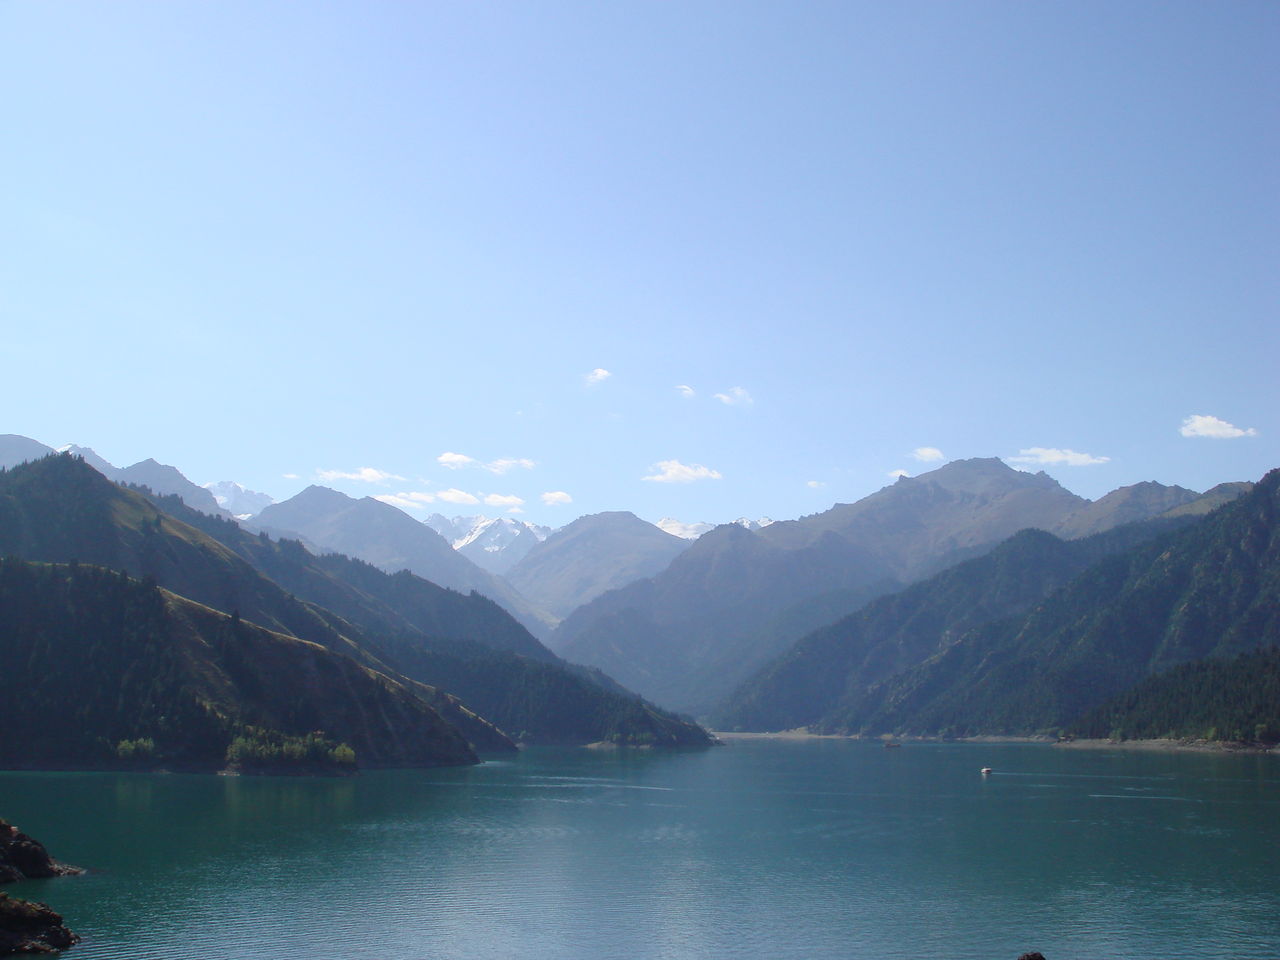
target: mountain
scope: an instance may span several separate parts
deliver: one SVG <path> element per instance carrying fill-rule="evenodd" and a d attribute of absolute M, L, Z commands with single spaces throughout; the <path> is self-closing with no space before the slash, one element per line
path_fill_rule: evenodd
<path fill-rule="evenodd" d="M 58 451 L 79 457 L 104 476 L 117 483 L 147 487 L 155 493 L 177 495 L 187 504 L 203 512 L 216 515 L 231 516 L 229 512 L 223 509 L 210 491 L 193 483 L 174 467 L 159 463 L 153 459 L 144 460 L 125 468 L 117 468 L 89 448 L 68 444 Z"/>
<path fill-rule="evenodd" d="M 685 539 L 694 540 L 714 528 L 715 524 L 704 522 L 686 523 L 670 517 L 664 517 L 657 521 L 655 525 L 664 532 Z"/>
<path fill-rule="evenodd" d="M 0 654 L 12 705 L 0 743 L 0 765 L 55 767 L 138 765 L 210 770 L 235 762 L 251 742 L 281 747 L 276 769 L 295 751 L 300 768 L 309 759 L 321 766 L 438 766 L 478 762 L 468 743 L 411 686 L 317 645 L 272 632 L 121 574 L 85 564 L 56 565 L 0 560 Z"/>
<path fill-rule="evenodd" d="M 1144 482 L 1119 488 L 1084 506 L 1054 528 L 1052 532 L 1069 539 L 1083 537 L 1114 528 L 1122 524 L 1140 521 L 1169 512 L 1199 499 L 1200 494 L 1179 486 L 1168 486 L 1153 482 Z"/>
<path fill-rule="evenodd" d="M 1228 657 L 1280 642 L 1280 471 L 1272 471 L 1250 491 L 1187 528 L 1103 559 L 1020 616 L 974 628 L 923 663 L 872 686 L 846 708 L 828 715 L 818 726 L 829 731 L 1021 734 L 1061 729 L 1111 697 L 1118 696 L 1152 674 L 1198 660 Z"/>
<path fill-rule="evenodd" d="M 689 546 L 688 542 L 671 535 L 627 512 L 607 512 L 581 517 L 555 532 L 534 547 L 507 572 L 507 580 L 525 596 L 557 617 L 562 617 L 603 593 L 659 572 Z"/>
<path fill-rule="evenodd" d="M 831 532 L 805 547 L 787 550 L 736 524 L 725 524 L 700 537 L 656 576 L 604 594 L 569 615 L 557 630 L 550 644 L 566 658 L 595 666 L 649 698 L 687 712 L 706 711 L 756 668 L 816 624 L 789 621 L 787 616 L 801 599 L 836 594 L 850 610 L 896 585 L 883 579 L 883 566 L 857 546 Z"/>
<path fill-rule="evenodd" d="M 494 518 L 475 516 L 466 530 L 452 542 L 453 548 L 483 569 L 498 575 L 504 575 L 534 548 L 545 539 L 551 529 L 506 517 Z M 460 522 L 467 518 L 454 518 Z"/>
<path fill-rule="evenodd" d="M 1093 738 L 1130 739 L 1195 739 L 1255 742 L 1274 746 L 1280 739 L 1280 647 L 1269 647 L 1230 658 L 1193 661 L 1151 677 L 1094 709 L 1070 726 L 1070 734 Z"/>
<path fill-rule="evenodd" d="M 171 494 L 179 496 L 188 505 L 203 512 L 218 515 L 229 513 L 219 505 L 210 491 L 193 483 L 173 466 L 158 463 L 153 459 L 148 459 L 116 471 L 110 478 L 118 483 L 144 486 L 159 494 Z"/>
<path fill-rule="evenodd" d="M 453 549 L 450 543 L 431 528 L 390 505 L 369 497 L 357 500 L 332 489 L 312 485 L 290 499 L 265 507 L 250 523 L 251 527 L 287 535 L 298 534 L 322 548 L 364 560 L 388 572 L 407 570 L 438 585 L 464 592 L 476 591 L 500 604 L 536 635 L 549 631 L 548 617 L 504 581 L 482 569 Z"/>
<path fill-rule="evenodd" d="M 1171 509 L 1163 515 L 1167 517 L 1194 516 L 1203 516 L 1249 492 L 1255 485 L 1249 482 L 1227 482 L 1215 486 L 1194 500 Z"/>
<path fill-rule="evenodd" d="M 247 519 L 275 501 L 269 495 L 250 490 L 233 481 L 220 481 L 204 485 L 206 489 L 212 494 L 218 506 L 239 519 Z"/>
<path fill-rule="evenodd" d="M 659 520 L 655 525 L 665 532 L 686 539 L 696 539 L 717 525 L 706 522 L 685 523 L 670 517 L 666 517 Z M 763 516 L 758 521 L 743 517 L 732 522 L 751 530 L 757 530 L 769 525 L 775 521 Z"/>
<path fill-rule="evenodd" d="M 1051 529 L 1088 503 L 1043 474 L 1022 473 L 993 458 L 958 461 L 914 478 L 904 478 L 854 504 L 839 504 L 824 513 L 751 530 L 730 523 L 703 536 L 653 579 L 605 593 L 566 618 L 548 643 L 567 658 L 596 666 L 646 696 L 688 712 L 707 711 L 750 674 L 810 630 L 855 610 L 868 600 L 983 552 L 1028 526 Z"/>
<path fill-rule="evenodd" d="M 55 452 L 52 448 L 29 438 L 18 435 L 0 435 L 0 467 L 7 468 L 26 462 L 40 459 Z"/>
<path fill-rule="evenodd" d="M 827 718 L 853 712 L 868 687 L 936 656 L 972 628 L 1023 613 L 1104 556 L 1123 551 L 1180 525 L 1175 519 L 1128 525 L 1084 539 L 1065 541 L 1043 530 L 1025 529 L 981 557 L 963 562 L 897 593 L 875 599 L 859 611 L 808 634 L 742 684 L 716 712 L 713 721 L 718 728 L 769 731 L 825 726 Z"/>
<path fill-rule="evenodd" d="M 315 556 L 295 540 L 274 540 L 265 534 L 252 534 L 234 522 L 195 511 L 175 497 L 151 498 L 167 515 L 211 537 L 279 589 L 287 590 L 289 603 L 301 602 L 328 619 L 314 630 L 335 625 L 356 648 L 346 652 L 430 685 L 423 696 L 480 749 L 499 750 L 510 744 L 467 710 L 473 710 L 526 741 L 571 744 L 599 741 L 690 745 L 707 744 L 708 736 L 701 728 L 646 704 L 607 678 L 559 659 L 491 599 L 442 588 L 407 571 L 387 573 L 369 563 L 334 553 Z M 465 706 L 440 690 L 440 686 L 465 700 Z M 321 643 L 334 637 L 316 634 Z"/>

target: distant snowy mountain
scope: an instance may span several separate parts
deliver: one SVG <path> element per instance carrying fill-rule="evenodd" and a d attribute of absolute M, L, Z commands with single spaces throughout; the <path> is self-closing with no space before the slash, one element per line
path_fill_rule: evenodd
<path fill-rule="evenodd" d="M 209 490 L 192 482 L 173 466 L 158 463 L 153 459 L 144 460 L 125 468 L 116 467 L 97 454 L 93 449 L 73 444 L 68 444 L 58 448 L 58 452 L 64 452 L 80 457 L 89 465 L 115 483 L 145 486 L 157 495 L 176 495 L 190 507 L 212 515 L 228 517 L 232 514 L 223 508 Z"/>
<path fill-rule="evenodd" d="M 225 480 L 217 482 L 205 484 L 204 488 L 210 491 L 218 505 L 240 519 L 245 519 L 256 514 L 269 505 L 275 502 L 269 495 L 250 490 L 233 481 Z"/>
<path fill-rule="evenodd" d="M 450 542 L 454 549 L 482 568 L 499 575 L 505 574 L 533 548 L 552 532 L 552 528 L 533 524 L 508 517 L 489 518 L 483 515 L 447 517 L 440 514 L 434 514 L 422 521 Z"/>
<path fill-rule="evenodd" d="M 658 521 L 655 525 L 666 533 L 685 539 L 696 539 L 713 529 L 717 525 L 705 522 L 686 523 L 667 516 Z M 755 520 L 744 517 L 736 519 L 732 522 L 749 530 L 758 530 L 773 523 L 772 519 L 765 517 Z"/>
<path fill-rule="evenodd" d="M 705 522 L 686 523 L 670 517 L 664 517 L 655 524 L 658 528 L 669 534 L 685 539 L 694 540 L 714 528 L 713 524 Z"/>

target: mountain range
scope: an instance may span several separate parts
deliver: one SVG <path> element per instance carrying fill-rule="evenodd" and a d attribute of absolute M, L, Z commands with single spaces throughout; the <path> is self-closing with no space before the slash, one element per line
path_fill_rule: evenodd
<path fill-rule="evenodd" d="M 586 516 L 554 532 L 508 517 L 414 518 L 389 504 L 314 486 L 279 504 L 228 481 L 199 488 L 174 469 L 149 460 L 119 470 L 86 448 L 70 448 L 78 463 L 116 481 L 87 496 L 87 481 L 64 482 L 64 503 L 46 502 L 25 475 L 45 461 L 10 471 L 4 482 L 24 488 L 20 506 L 0 514 L 0 548 L 28 561 L 87 563 L 154 577 L 159 587 L 287 637 L 311 641 L 397 681 L 428 687 L 415 693 L 462 728 L 477 714 L 522 740 L 580 742 L 595 715 L 597 739 L 632 736 L 670 743 L 687 737 L 679 723 L 625 691 L 744 730 L 804 727 L 842 732 L 1001 730 L 1065 723 L 1085 706 L 1076 701 L 1032 719 L 1028 705 L 1008 706 L 1001 680 L 987 679 L 986 656 L 1018 661 L 1012 649 L 1036 634 L 1013 628 L 1077 582 L 1124 556 L 1257 498 L 1248 483 L 1224 483 L 1204 494 L 1151 481 L 1120 488 L 1093 502 L 1071 494 L 1046 475 L 1017 471 L 994 458 L 959 461 L 893 484 L 859 501 L 791 521 L 735 521 L 691 537 L 698 524 L 648 523 L 622 511 Z M 27 437 L 0 437 L 0 465 L 14 465 L 52 452 Z M 1124 675 L 1129 686 L 1177 661 L 1157 659 Z M 543 705 L 557 699 L 571 705 L 564 724 L 552 723 Z M 1045 640 L 1030 661 L 1051 663 L 1056 648 Z M 96 497 L 111 500 L 110 509 L 80 507 Z M 985 711 L 965 692 L 983 688 Z M 474 726 L 467 738 L 483 742 L 490 734 Z"/>
<path fill-rule="evenodd" d="M 113 484 L 78 458 L 61 454 L 0 473 L 0 553 L 17 561 L 69 564 L 130 572 L 209 610 L 333 654 L 404 689 L 480 749 L 510 748 L 510 742 L 485 716 L 525 739 L 540 742 L 589 742 L 599 740 L 652 743 L 706 743 L 706 733 L 620 690 L 611 680 L 562 662 L 495 604 L 479 595 L 449 591 L 404 571 L 394 575 L 340 555 L 313 556 L 301 543 L 251 534 L 234 521 L 193 510 L 175 496 L 161 497 Z M 441 677 L 448 679 L 450 692 L 466 689 L 469 701 L 486 703 L 487 713 L 442 691 Z M 289 729 L 277 732 L 296 737 L 307 732 Z M 342 691 L 321 691 L 341 702 Z"/>
<path fill-rule="evenodd" d="M 734 692 L 717 717 L 724 724 L 751 729 L 805 728 L 820 732 L 954 735 L 1046 733 L 1067 730 L 1088 710 L 1099 708 L 1107 719 L 1083 724 L 1095 732 L 1099 722 L 1135 726 L 1137 720 L 1116 720 L 1121 708 L 1101 706 L 1147 678 L 1186 664 L 1245 653 L 1280 641 L 1280 471 L 1273 471 L 1250 491 L 1209 514 L 1172 516 L 1132 523 L 1079 541 L 1064 541 L 1041 531 L 1025 530 L 982 557 L 963 563 L 805 637 Z M 1147 699 L 1164 697 L 1158 688 Z"/>
<path fill-rule="evenodd" d="M 738 525 L 724 525 L 701 537 L 661 573 L 602 595 L 569 615 L 547 642 L 570 659 L 600 667 L 637 691 L 688 712 L 705 713 L 758 668 L 809 631 L 858 609 L 866 602 L 987 550 L 1026 527 L 1050 531 L 1097 530 L 1128 520 L 1152 516 L 1196 499 L 1193 492 L 1152 483 L 1122 489 L 1093 504 L 1071 493 L 1043 473 L 1025 474 L 993 458 L 957 461 L 913 478 L 905 478 L 853 504 L 838 504 L 824 513 L 750 530 Z"/>

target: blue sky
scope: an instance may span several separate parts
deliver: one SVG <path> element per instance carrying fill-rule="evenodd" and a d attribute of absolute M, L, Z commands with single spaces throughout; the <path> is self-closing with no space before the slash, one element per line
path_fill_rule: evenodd
<path fill-rule="evenodd" d="M 200 482 L 231 478 L 282 499 L 314 481 L 450 514 L 516 509 L 544 524 L 610 508 L 689 521 L 810 514 L 957 457 L 999 456 L 1048 473 L 1085 497 L 1148 478 L 1202 489 L 1280 466 L 1278 291 L 1280 8 L 1273 3 L 132 3 L 0 2 L 0 82 L 5 90 L 0 233 L 0 342 L 6 374 L 3 432 L 90 446 L 117 465 L 155 456 Z"/>

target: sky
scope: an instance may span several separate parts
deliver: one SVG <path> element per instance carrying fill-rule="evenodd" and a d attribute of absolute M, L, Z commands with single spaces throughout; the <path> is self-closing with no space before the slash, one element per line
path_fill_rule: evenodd
<path fill-rule="evenodd" d="M 0 357 L 6 377 L 0 432 L 91 447 L 118 466 L 153 456 L 200 483 L 230 479 L 283 500 L 314 482 L 395 502 L 414 514 L 508 513 L 551 526 L 607 509 L 692 522 L 809 515 L 957 458 L 992 457 L 1049 475 L 1086 498 L 1144 479 L 1202 489 L 1280 467 L 1280 164 L 1280 5 L 1268 2 L 632 2 L 341 3 L 0 0 L 0 183 Z"/>

